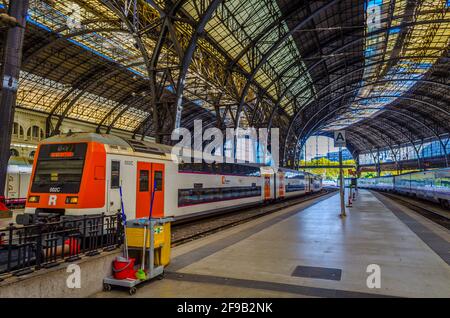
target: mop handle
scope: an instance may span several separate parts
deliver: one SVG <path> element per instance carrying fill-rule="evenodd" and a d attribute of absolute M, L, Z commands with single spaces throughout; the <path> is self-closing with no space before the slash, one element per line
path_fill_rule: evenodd
<path fill-rule="evenodd" d="M 155 179 L 153 189 L 151 197 L 150 210 L 149 221 L 151 220 L 152 216 L 153 209 L 154 197 L 157 186 L 156 185 L 156 181 Z"/>
<path fill-rule="evenodd" d="M 120 184 L 119 189 L 120 198 L 121 206 L 121 217 L 124 229 L 126 228 L 126 216 L 124 211 L 124 207 L 122 195 L 122 187 Z M 128 249 L 127 242 L 126 233 L 124 233 L 124 253 L 127 260 L 128 258 Z"/>
<path fill-rule="evenodd" d="M 148 225 L 149 235 L 153 235 L 149 232 L 153 230 L 151 226 L 151 221 L 153 206 L 154 198 L 154 194 L 156 187 L 156 180 L 154 183 L 153 193 L 152 191 L 150 206 L 150 214 L 148 220 L 149 224 Z M 145 259 L 145 251 L 147 239 L 146 237 L 147 231 L 147 224 L 144 223 L 144 242 L 143 247 L 144 245 L 142 257 L 141 267 L 142 271 L 144 269 Z"/>
<path fill-rule="evenodd" d="M 144 223 L 143 244 L 143 248 L 141 264 L 141 270 L 144 270 L 145 266 L 145 254 L 147 238 L 147 225 Z"/>
<path fill-rule="evenodd" d="M 124 212 L 124 208 L 122 196 L 123 196 L 122 193 L 122 186 L 119 186 L 120 199 L 121 205 L 121 214 L 122 220 L 125 224 L 126 220 L 126 216 Z"/>

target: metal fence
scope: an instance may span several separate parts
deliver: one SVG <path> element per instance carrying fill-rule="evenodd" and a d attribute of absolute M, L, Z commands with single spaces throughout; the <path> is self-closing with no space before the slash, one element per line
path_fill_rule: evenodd
<path fill-rule="evenodd" d="M 93 256 L 105 251 L 109 251 L 119 247 L 122 242 L 123 231 L 119 215 L 85 216 L 61 220 L 57 222 L 41 223 L 23 226 L 11 224 L 7 227 L 0 229 L 0 281 L 2 276 L 11 275 L 20 276 L 44 268 L 49 268 L 64 262 L 78 261 L 82 256 Z"/>

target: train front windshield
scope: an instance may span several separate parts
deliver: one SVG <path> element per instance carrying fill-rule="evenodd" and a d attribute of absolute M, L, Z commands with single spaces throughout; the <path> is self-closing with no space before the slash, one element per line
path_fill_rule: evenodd
<path fill-rule="evenodd" d="M 35 171 L 31 191 L 34 193 L 78 193 L 80 188 L 87 146 L 84 142 L 79 144 L 54 144 L 41 146 Z"/>

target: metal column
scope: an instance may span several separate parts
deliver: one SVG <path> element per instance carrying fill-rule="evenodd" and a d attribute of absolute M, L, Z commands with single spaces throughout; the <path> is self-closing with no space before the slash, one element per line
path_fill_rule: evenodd
<path fill-rule="evenodd" d="M 345 217 L 346 216 L 345 205 L 345 192 L 344 181 L 343 168 L 342 151 L 342 147 L 339 147 L 339 173 L 340 193 L 340 203 L 341 211 L 340 215 L 341 217 Z"/>
<path fill-rule="evenodd" d="M 0 104 L 0 196 L 4 195 L 6 179 L 7 167 L 10 154 L 11 132 L 14 119 L 14 111 L 16 103 L 17 91 L 19 77 L 22 57 L 22 49 L 26 23 L 26 18 L 28 10 L 29 0 L 22 0 L 20 1 L 10 1 L 8 12 L 9 15 L 17 20 L 19 26 L 12 26 L 8 31 L 2 59 L 2 68 L 1 72 L 2 76 L 2 84 Z"/>

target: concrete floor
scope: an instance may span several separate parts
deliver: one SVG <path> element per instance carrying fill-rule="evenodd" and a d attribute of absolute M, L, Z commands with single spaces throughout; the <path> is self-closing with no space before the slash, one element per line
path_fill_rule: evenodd
<path fill-rule="evenodd" d="M 15 223 L 16 218 L 18 214 L 22 214 L 24 213 L 24 209 L 12 209 L 13 213 L 12 218 L 0 218 L 0 228 L 8 226 L 11 223 Z"/>
<path fill-rule="evenodd" d="M 337 194 L 313 204 L 301 204 L 173 249 L 172 263 L 167 269 L 167 279 L 147 283 L 139 288 L 135 297 L 358 297 L 381 296 L 426 297 L 450 297 L 450 265 L 432 249 L 436 244 L 450 252 L 449 232 L 428 222 L 421 230 L 420 236 L 435 243 L 424 242 L 413 230 L 418 231 L 411 226 L 411 222 L 422 222 L 420 218 L 411 218 L 406 222 L 402 220 L 368 191 L 360 190 L 358 198 L 348 210 L 348 216 L 342 220 L 339 216 L 339 198 Z M 293 271 L 299 265 L 339 269 L 343 272 L 340 280 L 299 277 L 292 276 Z M 373 289 L 367 288 L 366 281 L 369 275 L 366 271 L 369 264 L 377 264 L 381 270 L 381 287 Z M 93 297 L 130 297 L 122 290 L 113 290 L 112 292 L 97 294 Z M 428 236 L 422 236 L 424 230 Z"/>

